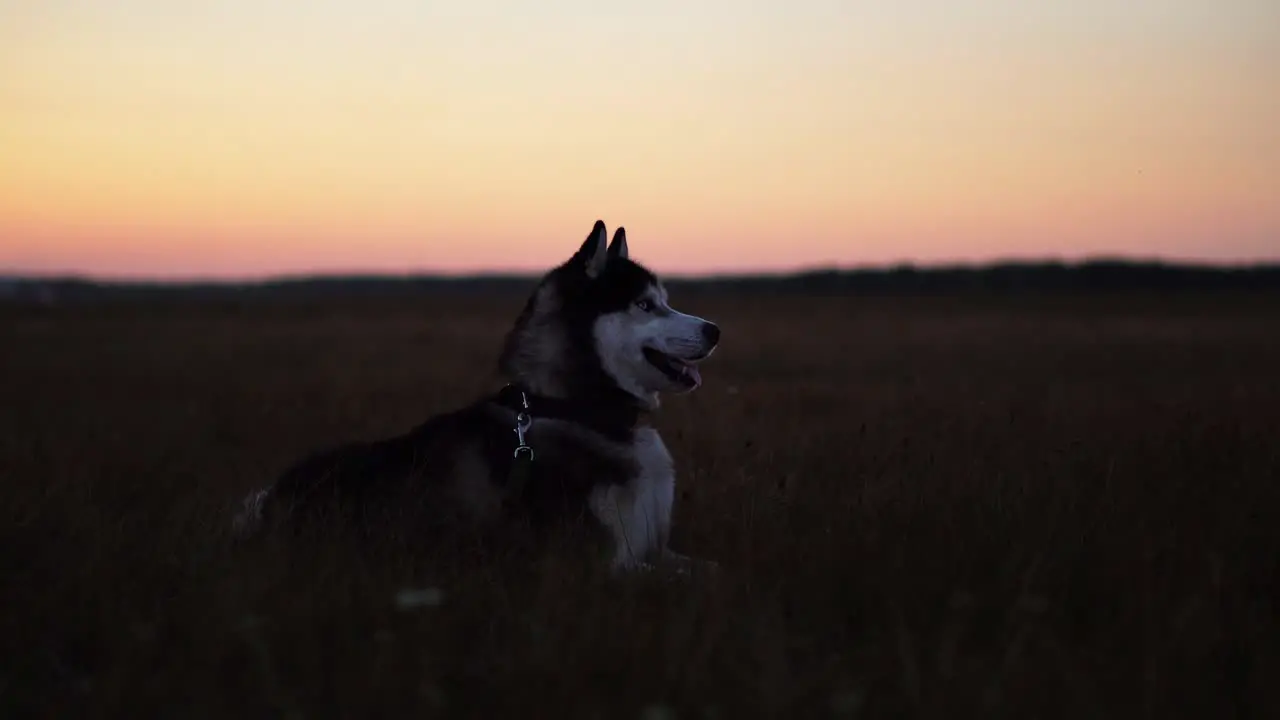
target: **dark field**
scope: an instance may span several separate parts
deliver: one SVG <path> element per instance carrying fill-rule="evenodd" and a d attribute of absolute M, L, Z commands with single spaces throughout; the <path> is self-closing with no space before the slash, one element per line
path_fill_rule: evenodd
<path fill-rule="evenodd" d="M 124 302 L 95 307 L 0 307 L 0 638 L 0 717 L 802 717 L 1280 717 L 1280 295 L 828 298 L 675 291 L 676 306 L 718 320 L 725 336 L 694 395 L 668 398 L 657 419 L 678 466 L 674 548 L 721 562 L 712 580 L 605 579 L 551 553 L 532 567 L 468 548 L 332 541 L 229 546 L 232 507 L 301 454 L 322 444 L 394 434 L 497 385 L 491 373 L 501 337 L 523 296 L 428 295 L 407 299 Z M 398 592 L 439 588 L 439 604 L 401 608 Z"/>

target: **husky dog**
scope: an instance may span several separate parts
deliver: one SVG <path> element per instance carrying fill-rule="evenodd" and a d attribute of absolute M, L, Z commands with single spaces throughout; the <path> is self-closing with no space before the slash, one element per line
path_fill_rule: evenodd
<path fill-rule="evenodd" d="M 513 514 L 544 526 L 576 517 L 588 518 L 608 539 L 609 568 L 615 571 L 664 565 L 687 572 L 694 561 L 667 548 L 674 493 L 673 459 L 647 416 L 659 407 L 659 392 L 688 393 L 702 384 L 698 364 L 716 349 L 721 332 L 714 323 L 672 309 L 664 285 L 648 269 L 629 259 L 625 230 L 620 226 L 609 244 L 604 222 L 598 221 L 574 256 L 542 277 L 505 338 L 497 366 L 508 385 L 470 405 L 429 419 L 403 435 L 374 442 L 348 444 L 309 456 L 285 472 L 272 487 L 248 495 L 234 525 L 241 537 L 270 519 L 279 521 L 327 507 L 355 514 L 376 530 L 384 512 L 419 508 L 426 523 L 459 522 L 468 527 L 490 527 L 511 522 Z"/>

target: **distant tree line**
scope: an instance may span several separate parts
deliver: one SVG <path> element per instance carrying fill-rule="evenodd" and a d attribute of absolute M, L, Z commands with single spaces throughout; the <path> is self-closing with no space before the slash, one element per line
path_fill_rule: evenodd
<path fill-rule="evenodd" d="M 978 266 L 934 267 L 897 266 L 892 268 L 819 270 L 785 275 L 741 275 L 667 280 L 670 286 L 701 291 L 730 290 L 793 294 L 938 294 L 1081 293 L 1138 291 L 1159 292 L 1280 290 L 1280 265 L 1261 265 L 1229 268 L 1170 263 L 1100 260 L 1077 263 L 1004 263 Z M 103 282 L 74 278 L 0 278 L 0 301 L 44 304 L 115 299 L 147 300 L 161 295 L 169 299 L 215 299 L 369 297 L 447 293 L 477 294 L 528 291 L 536 281 L 534 276 L 492 275 L 468 277 L 416 276 L 335 276 L 288 278 L 254 282 L 165 283 L 161 282 Z"/>
<path fill-rule="evenodd" d="M 935 267 L 919 268 L 907 265 L 881 269 L 833 270 L 814 271 L 785 276 L 734 277 L 715 280 L 717 286 L 804 293 L 915 294 L 950 293 L 981 293 L 988 294 L 1040 292 L 1153 291 L 1176 292 L 1214 290 L 1234 291 L 1280 289 L 1280 265 L 1263 265 L 1235 268 L 1118 261 L 1092 261 L 1077 264 L 1055 263 L 1006 263 L 976 266 Z"/>

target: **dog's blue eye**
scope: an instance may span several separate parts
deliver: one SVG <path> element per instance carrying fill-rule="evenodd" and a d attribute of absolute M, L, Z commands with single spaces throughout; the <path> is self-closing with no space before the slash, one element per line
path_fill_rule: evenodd
<path fill-rule="evenodd" d="M 646 313 L 652 310 L 653 306 L 650 300 L 646 299 L 641 299 L 636 301 L 636 306 Z"/>

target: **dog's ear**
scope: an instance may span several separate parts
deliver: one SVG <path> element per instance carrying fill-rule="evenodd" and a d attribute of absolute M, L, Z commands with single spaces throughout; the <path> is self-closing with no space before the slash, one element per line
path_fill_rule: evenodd
<path fill-rule="evenodd" d="M 605 267 L 608 257 L 607 233 L 605 225 L 602 220 L 596 220 L 592 230 L 580 248 L 570 261 L 581 266 L 588 277 L 593 279 L 599 276 Z"/>
<path fill-rule="evenodd" d="M 618 227 L 608 248 L 608 260 L 623 259 L 628 259 L 628 249 L 625 231 L 624 227 Z"/>

